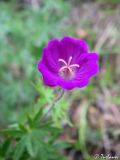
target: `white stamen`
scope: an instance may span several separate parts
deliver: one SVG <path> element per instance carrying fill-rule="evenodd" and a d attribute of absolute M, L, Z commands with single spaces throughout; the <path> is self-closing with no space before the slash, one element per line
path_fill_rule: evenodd
<path fill-rule="evenodd" d="M 69 66 L 71 67 L 81 67 L 77 64 L 73 64 L 71 65 Z"/>
<path fill-rule="evenodd" d="M 67 67 L 67 62 L 65 60 L 61 59 L 57 60 L 61 62 L 63 62 Z"/>
<path fill-rule="evenodd" d="M 72 56 L 70 56 L 68 61 L 68 65 L 70 65 L 72 58 Z"/>
<path fill-rule="evenodd" d="M 64 66 L 59 69 L 60 72 L 65 69 L 69 67 L 66 66 Z"/>
<path fill-rule="evenodd" d="M 64 70 L 64 69 L 68 69 L 72 74 L 72 69 L 71 68 L 67 66 L 64 66 L 60 68 L 59 71 L 60 72 Z"/>
<path fill-rule="evenodd" d="M 70 67 L 68 68 L 71 73 L 72 73 L 72 69 Z"/>
<path fill-rule="evenodd" d="M 81 66 L 78 64 L 71 64 L 72 58 L 72 56 L 70 56 L 68 60 L 68 62 L 67 62 L 63 59 L 58 59 L 58 61 L 63 63 L 64 64 L 59 70 L 60 74 L 63 74 L 64 77 L 69 76 L 67 77 L 71 76 L 69 77 L 73 76 L 74 72 L 75 71 L 71 68 L 75 67 L 79 68 Z M 65 73 L 63 72 L 61 71 L 65 71 Z M 67 72 L 68 69 L 69 72 Z M 70 71 L 70 75 L 69 73 Z"/>

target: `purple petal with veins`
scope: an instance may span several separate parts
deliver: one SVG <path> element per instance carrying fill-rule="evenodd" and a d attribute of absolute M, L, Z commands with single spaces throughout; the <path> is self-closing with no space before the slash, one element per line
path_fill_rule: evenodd
<path fill-rule="evenodd" d="M 49 42 L 47 47 L 43 49 L 43 52 L 41 60 L 39 60 L 38 65 L 38 69 L 41 73 L 43 77 L 44 84 L 51 87 L 58 86 L 62 87 L 64 89 L 69 90 L 77 87 L 81 88 L 85 86 L 89 83 L 90 78 L 94 76 L 98 73 L 99 69 L 98 60 L 98 54 L 94 52 L 89 52 L 87 43 L 83 40 L 80 40 L 66 36 L 60 40 L 54 39 Z"/>

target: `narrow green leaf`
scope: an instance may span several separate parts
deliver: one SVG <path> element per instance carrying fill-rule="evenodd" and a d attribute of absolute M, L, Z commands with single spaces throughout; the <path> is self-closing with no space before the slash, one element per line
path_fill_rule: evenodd
<path fill-rule="evenodd" d="M 23 136 L 21 139 L 16 145 L 15 151 L 13 156 L 13 160 L 19 160 L 23 154 L 25 149 L 25 144 L 26 136 Z"/>
<path fill-rule="evenodd" d="M 25 142 L 26 148 L 28 152 L 31 157 L 35 157 L 35 154 L 32 142 L 32 138 L 31 135 L 28 135 Z"/>
<path fill-rule="evenodd" d="M 7 138 L 9 139 L 6 139 L 2 145 L 0 147 L 0 156 L 5 156 L 7 153 L 11 143 L 11 139 Z"/>
<path fill-rule="evenodd" d="M 56 144 L 55 143 L 54 147 L 59 148 L 64 148 L 65 149 L 71 147 L 71 144 L 70 144 L 66 142 L 60 142 Z"/>
<path fill-rule="evenodd" d="M 31 115 L 27 115 L 27 120 L 30 127 L 33 127 L 33 119 L 29 116 Z"/>
<path fill-rule="evenodd" d="M 19 123 L 19 128 L 25 133 L 27 133 L 27 129 L 23 124 Z"/>
<path fill-rule="evenodd" d="M 22 131 L 17 129 L 11 129 L 13 128 L 9 129 L 0 130 L 0 134 L 1 133 L 8 136 L 14 136 L 19 137 L 24 134 L 23 133 Z"/>
<path fill-rule="evenodd" d="M 35 124 L 36 125 L 40 120 L 42 116 L 43 112 L 43 108 L 40 108 L 40 109 L 33 119 L 33 124 Z"/>
<path fill-rule="evenodd" d="M 79 144 L 80 148 L 84 150 L 85 148 L 85 147 L 86 141 L 85 143 L 86 139 L 86 134 L 87 130 L 86 132 L 87 128 L 87 117 L 88 105 L 85 101 L 82 105 L 82 109 L 80 113 L 80 117 L 79 132 Z"/>

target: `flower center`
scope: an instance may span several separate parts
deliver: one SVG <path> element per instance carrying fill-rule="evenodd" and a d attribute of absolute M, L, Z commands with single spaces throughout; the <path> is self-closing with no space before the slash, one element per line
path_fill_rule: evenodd
<path fill-rule="evenodd" d="M 59 59 L 58 61 L 63 63 L 62 67 L 60 67 L 59 72 L 62 77 L 66 79 L 72 79 L 74 75 L 76 67 L 78 68 L 81 67 L 77 64 L 71 64 L 72 58 L 72 56 L 70 56 L 68 60 L 68 62 L 67 62 L 63 59 Z"/>

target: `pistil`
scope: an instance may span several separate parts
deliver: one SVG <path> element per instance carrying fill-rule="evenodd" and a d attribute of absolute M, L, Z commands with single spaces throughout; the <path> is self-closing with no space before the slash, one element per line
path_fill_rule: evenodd
<path fill-rule="evenodd" d="M 74 70 L 75 67 L 79 68 L 80 67 L 79 64 L 71 64 L 72 58 L 72 56 L 70 56 L 68 60 L 68 62 L 67 62 L 63 59 L 59 59 L 58 61 L 63 63 L 63 65 L 59 70 L 60 74 L 65 78 L 70 79 L 74 73 L 75 68 Z"/>

